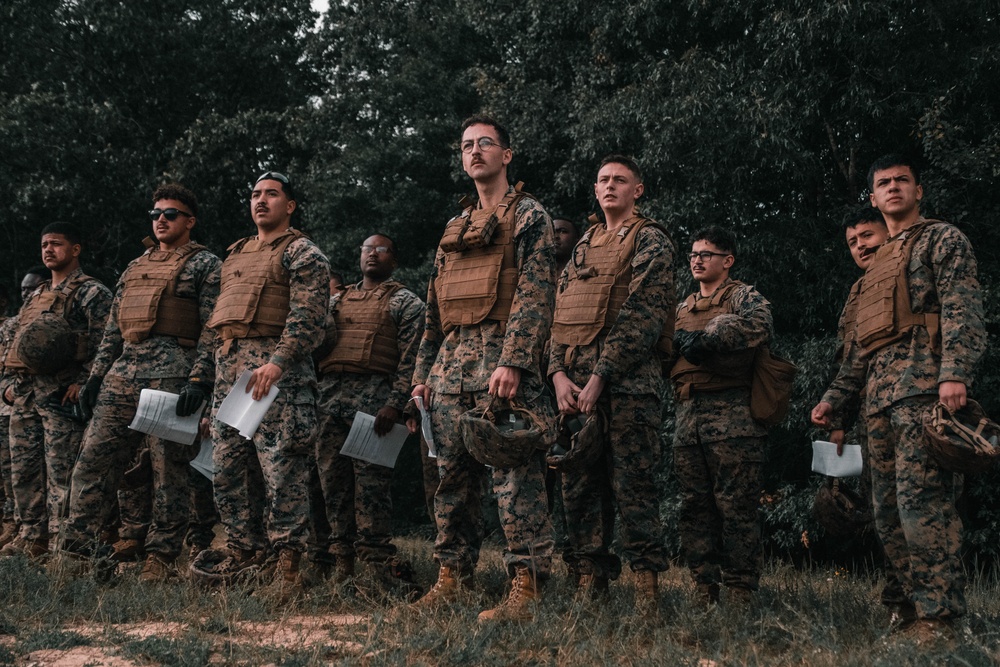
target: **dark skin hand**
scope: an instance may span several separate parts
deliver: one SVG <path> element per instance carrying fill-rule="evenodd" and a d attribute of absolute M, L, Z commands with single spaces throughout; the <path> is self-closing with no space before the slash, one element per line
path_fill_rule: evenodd
<path fill-rule="evenodd" d="M 375 414 L 374 432 L 380 437 L 387 435 L 392 429 L 395 424 L 399 423 L 401 419 L 401 415 L 400 411 L 393 407 L 388 406 L 384 406 Z"/>

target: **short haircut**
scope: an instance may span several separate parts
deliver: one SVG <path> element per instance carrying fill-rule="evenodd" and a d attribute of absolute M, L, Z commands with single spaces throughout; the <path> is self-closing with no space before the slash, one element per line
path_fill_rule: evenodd
<path fill-rule="evenodd" d="M 737 251 L 736 238 L 732 232 L 719 226 L 714 225 L 700 229 L 691 235 L 690 242 L 691 245 L 698 241 L 705 241 L 712 244 L 722 251 L 735 257 L 737 256 Z"/>
<path fill-rule="evenodd" d="M 581 234 L 581 225 L 572 219 L 568 217 L 560 215 L 552 215 L 551 218 L 554 227 L 555 222 L 560 221 L 568 222 L 578 238 Z"/>
<path fill-rule="evenodd" d="M 194 217 L 198 217 L 198 203 L 197 198 L 192 191 L 180 184 L 176 183 L 160 185 L 153 193 L 152 198 L 153 203 L 162 200 L 170 199 L 179 201 L 189 208 Z"/>
<path fill-rule="evenodd" d="M 342 274 L 336 271 L 330 271 L 330 277 L 331 281 L 341 285 L 342 287 L 344 284 L 344 278 Z"/>
<path fill-rule="evenodd" d="M 83 244 L 83 237 L 78 227 L 68 222 L 54 222 L 47 225 L 42 229 L 41 234 L 43 236 L 47 234 L 56 234 L 63 235 L 71 244 Z"/>
<path fill-rule="evenodd" d="M 25 275 L 31 274 L 41 276 L 43 280 L 47 280 L 51 279 L 51 270 L 43 265 L 37 265 L 25 271 Z"/>
<path fill-rule="evenodd" d="M 460 132 L 464 133 L 470 126 L 480 124 L 493 127 L 497 134 L 499 141 L 503 148 L 511 148 L 510 136 L 506 128 L 490 116 L 483 114 L 478 114 L 469 117 L 464 120 L 461 126 Z"/>
<path fill-rule="evenodd" d="M 842 227 L 844 231 L 855 227 L 861 224 L 874 223 L 886 225 L 884 217 L 880 210 L 869 205 L 860 207 L 848 213 L 844 218 Z"/>
<path fill-rule="evenodd" d="M 262 180 L 277 180 L 281 185 L 281 190 L 285 193 L 289 200 L 296 200 L 293 186 L 290 181 L 289 177 L 283 173 L 275 171 L 268 171 L 258 176 L 254 183 L 254 186 Z"/>
<path fill-rule="evenodd" d="M 598 168 L 598 173 L 606 164 L 621 164 L 631 171 L 636 177 L 638 181 L 642 182 L 643 176 L 638 164 L 631 157 L 621 154 L 609 154 L 602 159 Z"/>
<path fill-rule="evenodd" d="M 890 153 L 880 157 L 873 162 L 868 172 L 868 183 L 869 189 L 874 189 L 874 176 L 876 172 L 891 168 L 900 166 L 909 168 L 913 175 L 915 184 L 918 185 L 921 183 L 921 171 L 915 159 L 906 156 L 900 153 Z"/>
<path fill-rule="evenodd" d="M 393 256 L 398 258 L 397 249 L 396 244 L 393 238 L 387 234 L 383 232 L 377 231 L 369 234 L 369 238 L 373 236 L 379 236 L 383 237 L 389 241 L 390 250 Z"/>

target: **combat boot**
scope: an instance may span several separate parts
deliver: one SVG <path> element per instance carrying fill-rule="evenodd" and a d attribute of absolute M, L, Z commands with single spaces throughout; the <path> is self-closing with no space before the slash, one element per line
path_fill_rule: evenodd
<path fill-rule="evenodd" d="M 581 573 L 577 581 L 577 589 L 574 598 L 579 602 L 607 597 L 609 593 L 609 578 L 591 573 Z"/>
<path fill-rule="evenodd" d="M 516 566 L 510 592 L 507 598 L 495 608 L 481 612 L 478 617 L 478 622 L 503 621 L 532 621 L 534 617 L 535 607 L 541 598 L 536 579 L 527 566 Z"/>
<path fill-rule="evenodd" d="M 635 572 L 636 577 L 635 590 L 636 588 L 635 601 L 637 610 L 646 616 L 652 616 L 658 614 L 658 572 L 651 570 L 639 570 Z"/>
<path fill-rule="evenodd" d="M 707 606 L 720 603 L 720 584 L 714 583 L 698 583 L 696 586 L 696 598 Z"/>
<path fill-rule="evenodd" d="M 144 541 L 130 538 L 122 538 L 112 545 L 114 552 L 111 557 L 118 562 L 126 562 L 136 560 L 144 555 Z"/>
<path fill-rule="evenodd" d="M 355 558 L 352 556 L 343 556 L 337 555 L 334 563 L 333 574 L 333 579 L 334 583 L 339 585 L 343 584 L 355 575 Z"/>
<path fill-rule="evenodd" d="M 437 581 L 428 592 L 411 605 L 415 607 L 429 609 L 445 603 L 454 602 L 458 597 L 462 588 L 472 590 L 472 574 L 462 574 L 456 566 L 441 564 Z"/>
<path fill-rule="evenodd" d="M 173 559 L 168 559 L 154 553 L 147 554 L 142 571 L 137 579 L 143 583 L 162 583 L 168 581 L 174 573 Z"/>
<path fill-rule="evenodd" d="M 0 550 L 0 557 L 6 557 L 21 554 L 30 559 L 39 559 L 48 553 L 49 540 L 48 537 L 33 539 L 24 538 L 19 535 Z"/>
<path fill-rule="evenodd" d="M 916 619 L 911 625 L 901 632 L 900 636 L 913 640 L 919 646 L 927 648 L 942 648 L 953 647 L 957 641 L 957 636 L 952 621 L 932 618 Z"/>
<path fill-rule="evenodd" d="M 276 568 L 274 584 L 278 590 L 278 597 L 281 603 L 289 602 L 300 595 L 303 591 L 300 573 L 301 553 L 287 548 L 280 551 Z"/>
<path fill-rule="evenodd" d="M 5 520 L 3 523 L 3 528 L 1 533 L 0 531 L 0 547 L 4 547 L 15 539 L 19 532 L 19 524 L 13 520 Z"/>

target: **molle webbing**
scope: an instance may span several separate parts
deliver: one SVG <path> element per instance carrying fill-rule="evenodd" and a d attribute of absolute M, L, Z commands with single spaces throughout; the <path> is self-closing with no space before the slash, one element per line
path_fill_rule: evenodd
<path fill-rule="evenodd" d="M 713 354 L 711 365 L 694 365 L 682 356 L 678 358 L 670 372 L 670 377 L 674 382 L 678 400 L 689 400 L 692 392 L 720 391 L 726 389 L 751 386 L 754 354 L 754 348 L 732 353 Z M 732 313 L 730 302 L 735 289 L 744 284 L 738 281 L 731 281 L 719 287 L 711 296 L 703 297 L 696 293 L 689 296 L 679 309 L 675 325 L 677 330 L 703 331 L 710 321 L 719 315 Z"/>
<path fill-rule="evenodd" d="M 254 238 L 244 239 L 230 246 L 231 253 L 223 263 L 221 289 L 215 310 L 207 326 L 217 329 L 222 339 L 265 337 L 278 337 L 282 335 L 290 308 L 290 278 L 282 263 L 283 252 L 294 241 L 304 235 L 296 229 L 290 229 L 269 243 Z"/>
<path fill-rule="evenodd" d="M 334 314 L 337 327 L 337 342 L 334 349 L 317 365 L 322 373 L 345 372 L 392 375 L 396 373 L 400 357 L 396 325 L 391 315 L 389 305 L 391 296 L 404 286 L 396 281 L 385 281 L 373 290 L 364 290 L 351 286 L 340 298 Z"/>
<path fill-rule="evenodd" d="M 118 313 L 118 324 L 124 340 L 134 344 L 140 342 L 152 335 L 175 336 L 183 346 L 193 347 L 200 335 L 201 326 L 197 299 L 179 297 L 175 295 L 177 279 L 189 259 L 205 247 L 192 242 L 175 251 L 150 250 L 128 268 L 123 277 L 124 287 Z"/>
<path fill-rule="evenodd" d="M 651 224 L 667 234 L 665 230 L 652 220 L 637 216 L 627 220 L 619 230 L 610 233 L 604 224 L 596 224 L 587 231 L 574 249 L 573 258 L 568 267 L 570 279 L 565 289 L 557 294 L 552 333 L 553 342 L 574 347 L 589 345 L 599 334 L 606 335 L 617 320 L 618 314 L 629 294 L 636 240 L 640 230 Z M 661 332 L 660 341 L 667 340 L 666 351 L 673 334 L 673 317 L 668 317 Z M 659 342 L 656 349 L 663 349 Z"/>
<path fill-rule="evenodd" d="M 518 271 L 514 255 L 515 212 L 519 202 L 526 194 L 520 190 L 522 184 L 518 183 L 514 190 L 506 194 L 494 211 L 469 208 L 448 223 L 443 239 L 457 237 L 470 238 L 469 229 L 493 227 L 489 244 L 448 251 L 443 245 L 444 258 L 435 282 L 442 327 L 445 333 L 457 327 L 477 324 L 485 320 L 507 322 L 517 284 Z"/>
<path fill-rule="evenodd" d="M 940 350 L 940 313 L 914 313 L 911 306 L 907 273 L 913 248 L 917 240 L 931 223 L 940 221 L 923 219 L 880 247 L 862 281 L 856 319 L 856 343 L 861 346 L 861 356 L 867 356 L 880 349 L 903 338 L 910 329 L 919 326 L 926 328 L 931 337 L 932 345 L 935 350 Z"/>
<path fill-rule="evenodd" d="M 82 273 L 58 290 L 51 289 L 51 282 L 46 284 L 44 291 L 31 300 L 27 307 L 21 310 L 17 327 L 19 332 L 45 312 L 51 312 L 60 314 L 68 320 L 69 309 L 75 293 L 83 284 L 96 279 Z M 16 351 L 18 345 L 19 333 L 15 333 L 14 338 L 9 347 L 4 364 L 5 368 L 22 371 L 31 372 L 25 363 L 18 358 Z M 85 331 L 76 331 L 76 343 L 75 360 L 81 363 L 88 360 L 88 339 Z"/>

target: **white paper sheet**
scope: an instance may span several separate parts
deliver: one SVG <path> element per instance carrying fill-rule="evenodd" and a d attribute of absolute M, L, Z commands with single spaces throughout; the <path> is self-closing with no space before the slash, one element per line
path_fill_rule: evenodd
<path fill-rule="evenodd" d="M 213 451 L 214 447 L 211 439 L 206 437 L 201 441 L 199 454 L 189 464 L 203 475 L 211 482 L 214 478 L 214 474 Z"/>
<path fill-rule="evenodd" d="M 344 444 L 341 449 L 341 454 L 393 469 L 398 456 L 404 442 L 409 434 L 406 427 L 396 423 L 387 435 L 381 437 L 375 434 L 374 428 L 375 418 L 371 415 L 358 411 L 355 415 L 351 429 Z"/>
<path fill-rule="evenodd" d="M 246 387 L 253 371 L 245 370 L 217 410 L 216 419 L 237 429 L 243 437 L 248 439 L 252 438 L 269 408 L 280 391 L 277 385 L 272 385 L 267 395 L 256 401 L 252 397 L 252 393 L 246 393 Z"/>
<path fill-rule="evenodd" d="M 842 456 L 837 456 L 837 444 L 824 441 L 813 441 L 812 471 L 833 477 L 842 477 L 857 476 L 861 474 L 863 466 L 860 445 L 844 445 Z"/>
<path fill-rule="evenodd" d="M 146 388 L 141 390 L 135 417 L 128 428 L 144 433 L 150 434 L 163 439 L 186 445 L 194 444 L 198 431 L 198 426 L 205 403 L 193 414 L 186 417 L 180 417 L 175 414 L 179 395 L 168 392 Z"/>
<path fill-rule="evenodd" d="M 427 445 L 429 458 L 437 458 L 436 449 L 433 438 L 432 426 L 429 411 L 425 408 L 422 397 L 418 396 L 412 398 L 419 411 L 421 418 L 421 433 Z"/>

